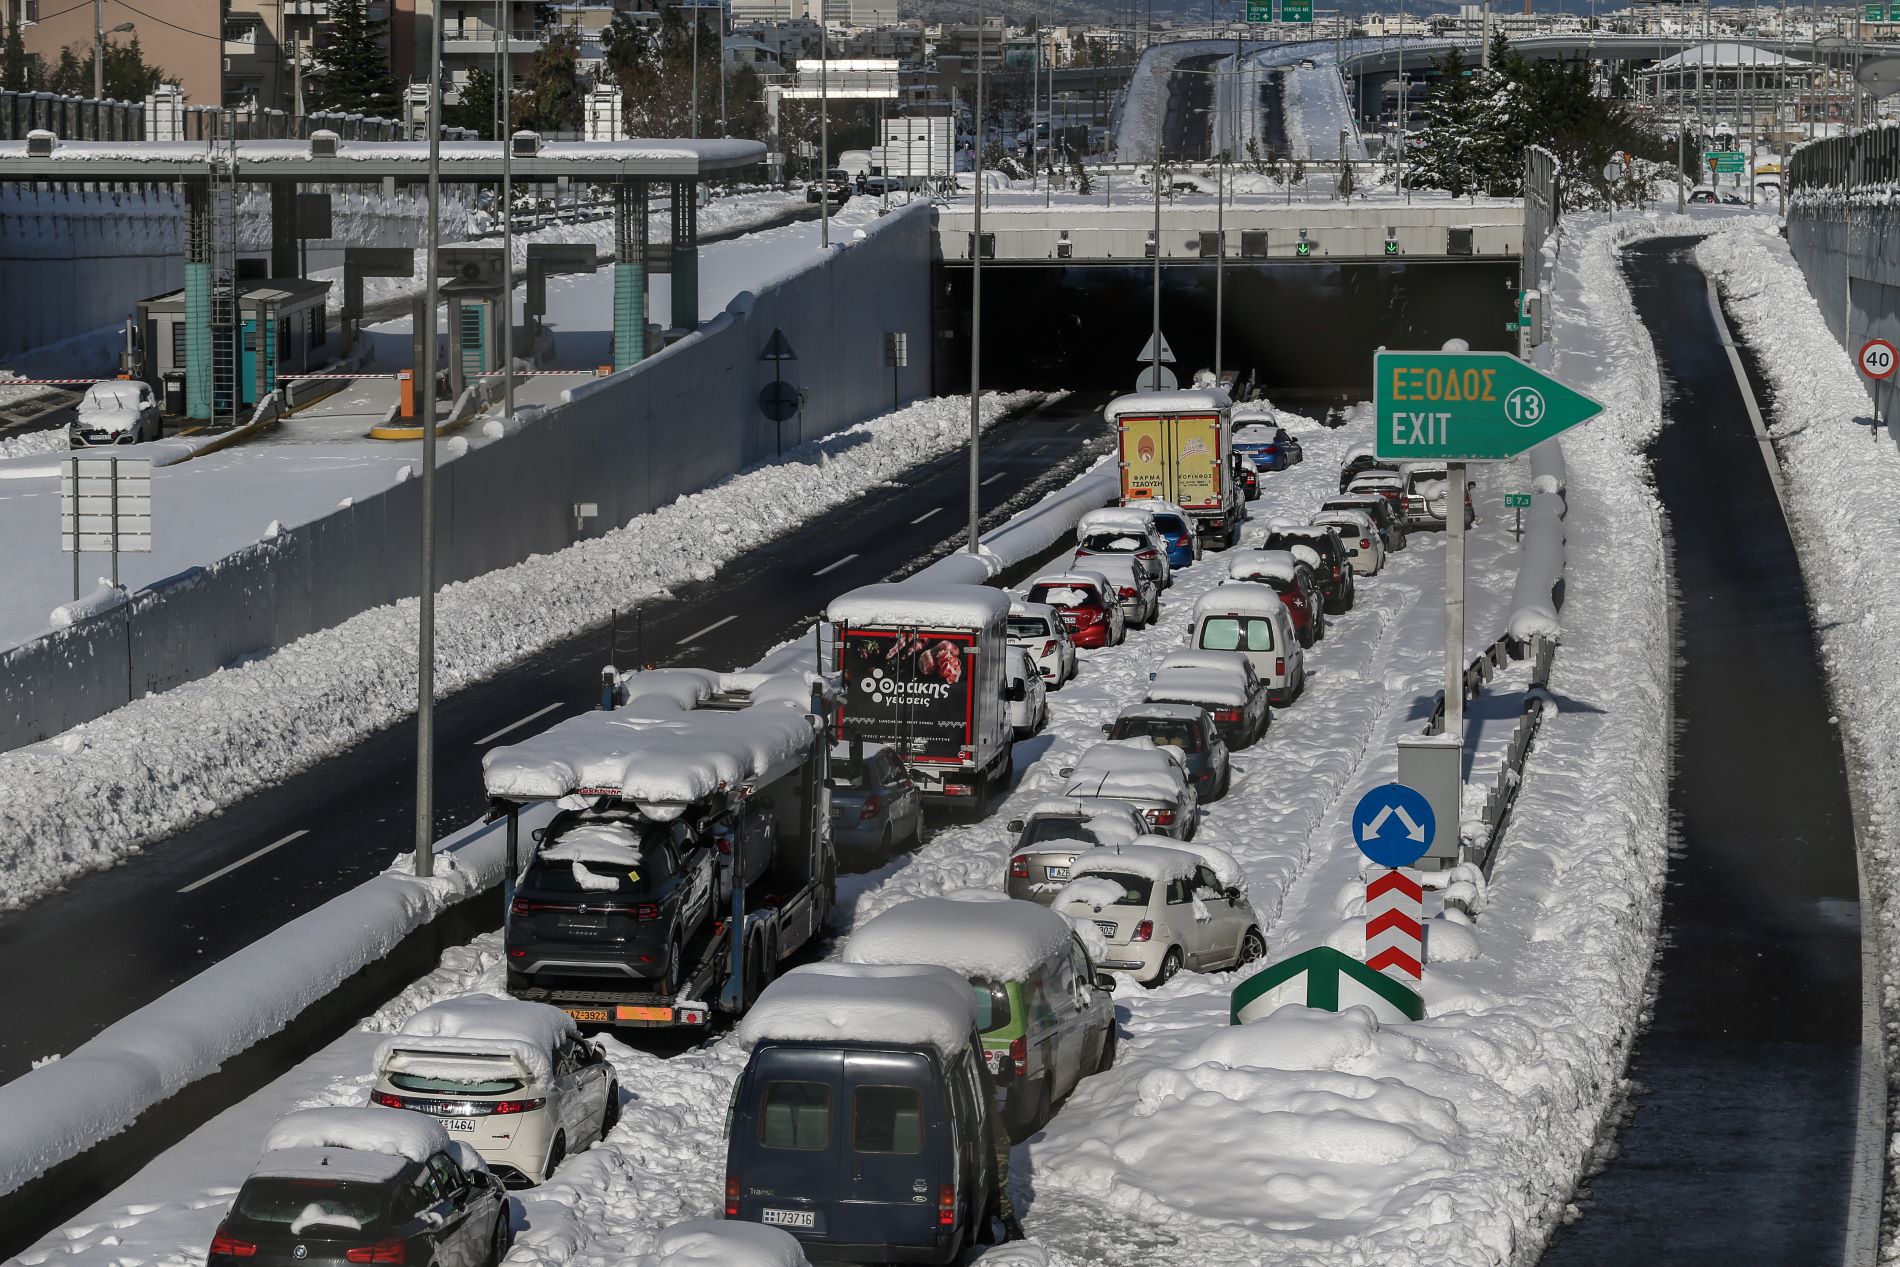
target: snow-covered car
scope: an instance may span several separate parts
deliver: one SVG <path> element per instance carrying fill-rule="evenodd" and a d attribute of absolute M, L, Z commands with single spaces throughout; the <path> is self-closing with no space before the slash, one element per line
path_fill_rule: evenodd
<path fill-rule="evenodd" d="M 88 387 L 77 406 L 68 431 L 70 446 L 74 448 L 132 444 L 159 439 L 161 434 L 161 415 L 158 401 L 150 385 L 138 380 L 99 381 Z"/>
<path fill-rule="evenodd" d="M 1348 495 L 1363 496 L 1376 496 L 1386 501 L 1402 526 L 1409 531 L 1410 527 L 1406 513 L 1404 480 L 1396 470 L 1387 470 L 1382 468 L 1364 471 L 1352 479 L 1345 490 Z"/>
<path fill-rule="evenodd" d="M 1302 648 L 1309 648 L 1325 635 L 1326 615 L 1315 569 L 1319 566 L 1319 556 L 1307 546 L 1298 546 L 1291 550 L 1248 550 L 1236 552 L 1229 560 L 1228 576 L 1231 581 L 1264 584 L 1276 593 L 1291 617 L 1296 638 Z"/>
<path fill-rule="evenodd" d="M 381 1041 L 375 1059 L 370 1104 L 432 1116 L 450 1136 L 472 1146 L 504 1184 L 521 1187 L 546 1181 L 566 1156 L 606 1137 L 618 1120 L 621 1102 L 613 1069 L 597 1046 L 582 1039 L 574 1019 L 563 1010 L 544 1004 L 476 994 L 436 1003 L 410 1016 L 398 1033 Z"/>
<path fill-rule="evenodd" d="M 1317 556 L 1313 566 L 1327 613 L 1337 615 L 1350 611 L 1356 600 L 1356 577 L 1337 529 L 1316 524 L 1276 521 L 1262 540 L 1262 549 L 1285 550 L 1303 546 Z"/>
<path fill-rule="evenodd" d="M 1125 636 L 1127 619 L 1118 594 L 1107 576 L 1096 570 L 1076 570 L 1042 575 L 1031 581 L 1025 591 L 1025 601 L 1030 604 L 1048 605 L 1058 612 L 1076 648 L 1093 649 L 1120 644 Z"/>
<path fill-rule="evenodd" d="M 1313 516 L 1312 522 L 1319 525 L 1338 528 L 1341 542 L 1356 573 L 1363 575 L 1377 574 L 1383 568 L 1385 557 L 1383 540 L 1370 514 L 1359 510 L 1342 510 L 1322 511 Z"/>
<path fill-rule="evenodd" d="M 1054 691 L 1076 676 L 1078 663 L 1075 644 L 1059 612 L 1048 604 L 1018 600 L 1011 603 L 1007 626 L 1007 642 L 1026 651 L 1048 688 Z"/>
<path fill-rule="evenodd" d="M 1202 804 L 1219 799 L 1228 791 L 1231 775 L 1229 750 L 1206 708 L 1196 705 L 1161 702 L 1141 702 L 1124 707 L 1113 721 L 1102 728 L 1110 740 L 1144 737 L 1182 752 L 1189 777 Z"/>
<path fill-rule="evenodd" d="M 1150 516 L 1143 508 L 1100 508 L 1084 514 L 1077 525 L 1076 534 L 1078 544 L 1073 557 L 1074 567 L 1092 568 L 1096 556 L 1132 556 L 1159 589 L 1167 589 L 1172 583 L 1172 569 L 1168 547 Z"/>
<path fill-rule="evenodd" d="M 1259 468 L 1265 470 L 1285 470 L 1291 464 L 1290 457 L 1281 442 L 1285 433 L 1278 425 L 1264 422 L 1242 422 L 1236 418 L 1233 436 L 1234 450 L 1252 459 Z"/>
<path fill-rule="evenodd" d="M 1020 819 L 1011 820 L 1006 827 L 1014 838 L 1005 889 L 1009 897 L 1047 903 L 1069 878 L 1069 869 L 1077 853 L 1105 844 L 1130 843 L 1151 830 L 1140 808 L 1130 802 L 1098 797 L 1086 803 L 1065 797 L 1040 800 Z"/>
<path fill-rule="evenodd" d="M 1086 805 L 1103 800 L 1132 803 L 1140 812 L 1151 831 L 1183 840 L 1191 838 L 1198 824 L 1198 798 L 1188 778 L 1182 753 L 1144 738 L 1099 743 L 1086 750 L 1074 765 L 1059 770 L 1062 794 Z"/>
<path fill-rule="evenodd" d="M 1444 528 L 1447 522 L 1447 485 L 1449 481 L 1448 467 L 1443 463 L 1420 462 L 1403 464 L 1399 473 L 1403 484 L 1404 498 L 1404 515 L 1408 529 L 1414 526 Z M 1469 528 L 1476 522 L 1470 494 L 1473 482 L 1467 479 L 1464 494 L 1465 528 Z"/>
<path fill-rule="evenodd" d="M 1197 599 L 1190 621 L 1188 643 L 1193 652 L 1175 654 L 1191 664 L 1199 663 L 1195 656 L 1208 655 L 1218 661 L 1235 652 L 1243 657 L 1272 705 L 1286 706 L 1299 697 L 1305 687 L 1304 649 L 1300 646 L 1288 607 L 1271 587 L 1249 582 L 1231 582 L 1213 587 Z M 1228 722 L 1223 735 L 1231 736 L 1239 719 L 1216 714 L 1216 723 Z M 1183 663 L 1172 656 L 1162 663 Z"/>
<path fill-rule="evenodd" d="M 1238 864 L 1222 849 L 1152 837 L 1133 845 L 1095 851 L 1077 860 L 1074 879 L 1055 898 L 1054 909 L 1075 919 L 1093 920 L 1109 943 L 1100 965 L 1111 971 L 1126 972 L 1148 988 L 1164 984 L 1183 969 L 1221 971 L 1253 962 L 1265 954 L 1265 943 Z"/>
<path fill-rule="evenodd" d="M 1122 609 L 1127 625 L 1136 628 L 1144 628 L 1158 619 L 1160 607 L 1160 588 L 1139 558 L 1122 554 L 1092 554 L 1085 557 L 1078 556 L 1071 566 L 1071 571 L 1090 570 L 1106 577 Z"/>
<path fill-rule="evenodd" d="M 1248 656 L 1233 650 L 1193 650 L 1170 653 L 1150 674 L 1150 681 L 1144 695 L 1144 701 L 1196 705 L 1208 711 L 1228 748 L 1237 750 L 1251 746 L 1267 732 L 1272 721 L 1268 695 Z M 1264 612 L 1266 599 L 1284 616 L 1276 597 L 1254 590 Z M 1207 614 L 1210 622 L 1231 623 L 1225 611 Z"/>
<path fill-rule="evenodd" d="M 1234 478 L 1242 492 L 1245 501 L 1256 501 L 1260 496 L 1260 483 L 1258 466 L 1251 456 L 1235 453 L 1232 458 Z"/>
<path fill-rule="evenodd" d="M 1041 674 L 1025 650 L 1015 646 L 1009 646 L 1006 653 L 1005 682 L 1010 689 L 1007 697 L 1011 728 L 1016 738 L 1027 738 L 1039 732 L 1048 723 L 1047 689 Z"/>
<path fill-rule="evenodd" d="M 300 1110 L 280 1119 L 267 1134 L 264 1154 L 241 1185 L 212 1239 L 206 1267 L 303 1267 L 349 1263 L 498 1265 L 512 1241 L 508 1196 L 473 1148 L 450 1139 L 436 1119 L 366 1107 L 326 1107 Z"/>
<path fill-rule="evenodd" d="M 1396 474 L 1397 464 L 1388 460 L 1377 457 L 1372 444 L 1360 444 L 1349 448 L 1340 470 L 1339 489 L 1343 493 L 1359 475 L 1374 471 L 1384 471 Z"/>
<path fill-rule="evenodd" d="M 1707 186 L 1696 186 L 1690 193 L 1687 200 L 1690 204 L 1699 205 L 1715 204 L 1720 201 L 1714 188 Z"/>
<path fill-rule="evenodd" d="M 884 862 L 900 842 L 909 847 L 920 842 L 923 823 L 923 797 L 897 753 L 886 745 L 866 742 L 855 745 L 845 741 L 834 746 L 829 769 L 831 832 L 834 847 L 841 856 Z"/>
<path fill-rule="evenodd" d="M 1366 514 L 1372 519 L 1379 532 L 1387 554 L 1405 549 L 1406 542 L 1405 532 L 1401 518 L 1389 500 L 1375 494 L 1342 494 L 1322 501 L 1321 512 L 1340 510 L 1352 510 Z"/>

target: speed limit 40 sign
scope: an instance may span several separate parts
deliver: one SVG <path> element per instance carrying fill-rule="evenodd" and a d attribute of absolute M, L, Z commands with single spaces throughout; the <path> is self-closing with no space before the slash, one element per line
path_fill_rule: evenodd
<path fill-rule="evenodd" d="M 1900 355 L 1893 344 L 1883 339 L 1872 339 L 1863 344 L 1858 353 L 1858 365 L 1861 372 L 1868 377 L 1878 380 L 1888 379 L 1895 374 L 1896 368 L 1900 368 Z"/>

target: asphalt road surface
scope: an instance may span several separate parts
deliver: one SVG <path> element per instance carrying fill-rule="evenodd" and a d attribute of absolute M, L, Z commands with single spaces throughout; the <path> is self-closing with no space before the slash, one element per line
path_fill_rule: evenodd
<path fill-rule="evenodd" d="M 1165 102 L 1161 156 L 1164 161 L 1199 161 L 1208 157 L 1211 146 L 1210 111 L 1216 77 L 1211 75 L 1175 73 L 1168 76 Z M 1177 69 L 1185 71 L 1210 69 L 1224 54 L 1182 58 Z"/>
<path fill-rule="evenodd" d="M 1665 385 L 1665 427 L 1651 448 L 1656 485 L 1667 514 L 1677 598 L 1679 656 L 1674 688 L 1676 732 L 1670 800 L 1675 839 L 1663 910 L 1654 1017 L 1632 1053 L 1632 1108 L 1607 1169 L 1589 1182 L 1580 1219 L 1554 1238 L 1543 1267 L 1616 1267 L 1653 1262 L 1801 1267 L 1843 1263 L 1856 1132 L 1862 1020 L 1860 915 L 1854 834 L 1841 747 L 1832 724 L 1799 563 L 1687 240 L 1677 237 L 1630 247 L 1625 260 L 1639 311 L 1655 339 Z"/>
<path fill-rule="evenodd" d="M 23 911 L 0 915 L 0 957 L 15 969 L 0 975 L 0 1014 L 18 1022 L 0 1028 L 0 1081 L 22 1074 L 36 1057 L 69 1051 L 105 1026 L 286 921 L 378 873 L 412 844 L 415 735 L 411 719 L 146 851 L 119 868 L 92 874 Z M 646 604 L 638 619 L 588 630 L 436 705 L 437 837 L 484 812 L 480 759 L 489 746 L 524 738 L 565 716 L 597 706 L 600 667 L 640 663 L 745 666 L 807 625 L 831 597 L 856 586 L 893 577 L 959 546 L 967 509 L 967 450 L 938 459 L 722 569 L 713 579 Z M 1108 448 L 1103 394 L 1075 396 L 986 433 L 981 494 L 985 523 L 994 523 L 1070 479 Z"/>

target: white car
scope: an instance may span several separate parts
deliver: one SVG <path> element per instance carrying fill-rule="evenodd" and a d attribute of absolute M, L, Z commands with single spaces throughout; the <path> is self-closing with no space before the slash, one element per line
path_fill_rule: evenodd
<path fill-rule="evenodd" d="M 1048 722 L 1047 688 L 1040 672 L 1025 649 L 1013 645 L 1008 647 L 1005 668 L 1005 682 L 1012 687 L 1020 685 L 1021 690 L 1010 690 L 1008 706 L 1012 729 L 1016 738 L 1027 738 L 1041 731 Z"/>
<path fill-rule="evenodd" d="M 1078 568 L 1093 567 L 1096 556 L 1112 555 L 1133 556 L 1159 589 L 1166 589 L 1172 585 L 1172 571 L 1167 546 L 1149 513 L 1144 509 L 1115 507 L 1086 512 L 1078 522 L 1076 533 L 1078 544 L 1073 563 Z"/>
<path fill-rule="evenodd" d="M 1151 830 L 1140 809 L 1131 803 L 1098 797 L 1085 803 L 1069 798 L 1048 798 L 1034 804 L 1023 818 L 1011 820 L 1006 827 L 1014 838 L 1005 888 L 1008 896 L 1047 904 L 1069 878 L 1069 869 L 1076 854 L 1100 845 L 1132 843 Z"/>
<path fill-rule="evenodd" d="M 1098 965 L 1106 970 L 1127 973 L 1150 989 L 1165 983 L 1182 970 L 1222 971 L 1261 959 L 1267 947 L 1246 892 L 1242 872 L 1230 854 L 1212 846 L 1187 844 L 1159 837 L 1147 837 L 1133 845 L 1092 850 L 1076 859 L 1072 881 L 1054 897 L 1053 909 L 1074 919 L 1094 922 L 1109 944 Z"/>
<path fill-rule="evenodd" d="M 1088 804 L 1104 800 L 1133 803 L 1153 832 L 1184 840 L 1192 836 L 1198 823 L 1198 798 L 1185 767 L 1185 755 L 1173 748 L 1154 744 L 1149 738 L 1101 742 L 1087 749 L 1075 765 L 1060 769 L 1061 795 Z"/>
<path fill-rule="evenodd" d="M 133 444 L 159 439 L 161 434 L 161 415 L 158 402 L 150 385 L 138 380 L 99 381 L 88 388 L 75 408 L 75 417 L 69 428 L 69 443 L 72 448 Z"/>
<path fill-rule="evenodd" d="M 1381 570 L 1385 561 L 1385 551 L 1377 526 L 1367 512 L 1353 510 L 1328 510 L 1316 514 L 1310 522 L 1323 526 L 1335 527 L 1355 571 L 1362 575 L 1374 575 Z"/>
<path fill-rule="evenodd" d="M 621 1101 L 613 1069 L 597 1046 L 582 1040 L 573 1017 L 550 1005 L 471 994 L 432 1005 L 411 1016 L 400 1032 L 382 1041 L 376 1056 L 370 1104 L 427 1114 L 439 1121 L 451 1138 L 471 1145 L 505 1184 L 515 1187 L 543 1183 L 569 1154 L 605 1137 L 618 1121 Z"/>
<path fill-rule="evenodd" d="M 1007 624 L 1007 642 L 1024 650 L 1050 690 L 1058 689 L 1077 675 L 1078 661 L 1075 645 L 1059 613 L 1051 605 L 1018 600 L 1011 603 Z"/>

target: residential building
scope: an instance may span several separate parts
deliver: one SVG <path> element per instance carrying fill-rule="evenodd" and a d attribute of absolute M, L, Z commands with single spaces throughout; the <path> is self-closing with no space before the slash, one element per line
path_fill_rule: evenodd
<path fill-rule="evenodd" d="M 787 21 L 750 25 L 735 33 L 748 36 L 763 45 L 771 59 L 787 70 L 795 67 L 798 60 L 818 56 L 820 52 L 820 28 L 817 22 L 806 18 Z"/>
<path fill-rule="evenodd" d="M 494 75 L 498 56 L 505 57 L 510 84 L 525 82 L 543 37 L 538 27 L 534 0 L 433 0 L 441 25 L 442 80 L 445 100 L 456 101 L 474 69 L 481 68 Z M 422 25 L 416 33 L 423 67 L 427 66 L 427 30 L 431 15 L 417 14 Z M 417 0 L 419 8 L 432 0 Z"/>
<path fill-rule="evenodd" d="M 841 48 L 843 56 L 863 58 L 894 59 L 906 64 L 917 64 L 923 61 L 925 42 L 922 26 L 910 24 L 876 27 L 852 32 L 834 42 L 834 48 Z"/>
<path fill-rule="evenodd" d="M 181 84 L 189 104 L 212 105 L 220 103 L 221 47 L 223 0 L 166 0 L 159 8 L 166 21 L 156 22 L 118 0 L 103 0 L 101 19 L 108 33 L 125 22 L 133 24 L 132 32 L 109 34 L 107 40 L 117 42 L 137 37 L 147 63 L 158 67 Z M 72 0 L 0 0 L 0 25 L 19 19 L 26 50 L 49 66 L 56 65 L 62 49 L 72 46 L 82 61 L 88 56 L 94 40 L 94 11 L 92 3 L 76 3 Z M 148 0 L 138 6 L 147 13 L 155 11 Z"/>

